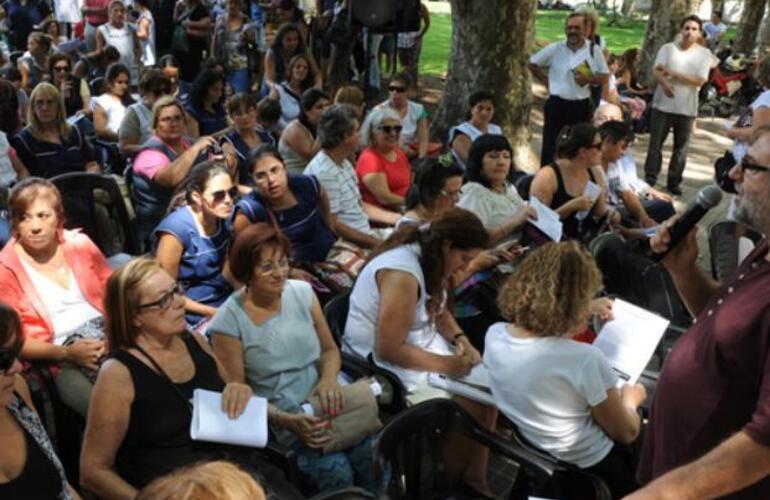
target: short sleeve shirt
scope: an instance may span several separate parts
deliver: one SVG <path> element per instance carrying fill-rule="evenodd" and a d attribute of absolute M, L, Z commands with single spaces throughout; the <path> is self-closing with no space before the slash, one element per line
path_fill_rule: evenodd
<path fill-rule="evenodd" d="M 509 220 L 524 202 L 513 185 L 507 184 L 505 193 L 498 193 L 476 182 L 469 182 L 462 187 L 461 198 L 456 205 L 470 211 L 479 217 L 486 229 L 492 229 L 500 226 Z"/>
<path fill-rule="evenodd" d="M 411 183 L 411 171 L 409 161 L 404 152 L 400 148 L 395 150 L 396 157 L 395 161 L 391 161 L 378 152 L 373 148 L 369 147 L 363 151 L 359 157 L 355 168 L 360 184 L 363 201 L 378 206 L 382 206 L 376 198 L 369 190 L 364 182 L 364 177 L 369 174 L 376 173 L 381 173 L 385 175 L 389 190 L 394 194 L 403 197 L 405 197 Z"/>
<path fill-rule="evenodd" d="M 549 93 L 567 100 L 577 100 L 588 99 L 591 95 L 590 85 L 580 86 L 575 82 L 573 70 L 583 63 L 587 64 L 593 74 L 608 74 L 609 70 L 600 46 L 586 41 L 582 47 L 574 52 L 564 41 L 550 44 L 531 56 L 530 62 L 541 67 L 548 67 Z"/>
<path fill-rule="evenodd" d="M 696 44 L 684 51 L 675 43 L 668 43 L 660 47 L 653 66 L 663 65 L 676 72 L 705 79 L 708 77 L 712 61 L 711 52 L 706 48 Z M 674 97 L 665 96 L 662 86 L 658 85 L 654 93 L 652 105 L 655 109 L 669 113 L 693 117 L 697 116 L 698 108 L 698 94 L 699 88 L 684 84 L 676 80 L 671 80 L 674 91 Z"/>
<path fill-rule="evenodd" d="M 133 163 L 133 169 L 135 173 L 140 174 L 149 179 L 154 179 L 155 175 L 161 170 L 171 164 L 171 159 L 162 152 L 155 149 L 147 149 L 142 150 L 138 153 Z M 183 150 L 188 150 L 191 144 L 186 139 L 182 139 Z"/>
<path fill-rule="evenodd" d="M 618 206 L 622 205 L 621 193 L 628 191 L 633 191 L 632 187 L 624 175 L 618 162 L 611 162 L 606 173 L 606 177 L 608 189 L 607 190 L 610 204 L 614 206 Z"/>
<path fill-rule="evenodd" d="M 24 129 L 11 140 L 11 144 L 17 152 L 19 158 L 29 171 L 31 175 L 46 178 L 51 178 L 64 173 L 85 171 L 85 165 L 94 160 L 94 155 L 90 147 L 80 131 L 76 126 L 71 126 L 68 137 L 61 137 L 61 144 L 51 143 L 36 139 L 28 128 Z"/>
<path fill-rule="evenodd" d="M 638 477 L 643 482 L 647 482 L 671 470 L 701 457 L 737 432 L 743 432 L 761 445 L 770 446 L 770 264 L 765 259 L 768 249 L 768 240 L 763 240 L 707 303 L 691 327 L 679 340 L 667 358 L 656 387 L 649 424 L 642 450 Z M 770 498 L 770 476 L 729 498 Z"/>

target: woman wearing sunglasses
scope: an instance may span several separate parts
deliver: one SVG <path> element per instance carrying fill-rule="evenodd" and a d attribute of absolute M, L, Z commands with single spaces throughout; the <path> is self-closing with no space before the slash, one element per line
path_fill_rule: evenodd
<path fill-rule="evenodd" d="M 197 165 L 192 169 L 170 205 L 172 211 L 163 219 L 154 232 L 157 243 L 156 255 L 159 263 L 184 289 L 186 317 L 189 324 L 194 326 L 210 318 L 233 290 L 226 262 L 226 255 L 232 235 L 228 220 L 232 214 L 237 192 L 229 170 L 223 162 L 208 161 Z"/>
<path fill-rule="evenodd" d="M 356 172 L 359 182 L 363 201 L 390 210 L 401 211 L 404 205 L 405 197 L 411 183 L 411 172 L 409 160 L 406 155 L 399 147 L 401 133 L 403 129 L 400 117 L 396 111 L 390 108 L 381 108 L 373 111 L 368 120 L 368 127 L 361 139 L 367 148 L 360 155 L 356 164 Z"/>
<path fill-rule="evenodd" d="M 67 117 L 72 116 L 79 112 L 84 115 L 90 115 L 91 111 L 89 105 L 91 97 L 90 90 L 86 81 L 72 74 L 72 61 L 69 55 L 61 53 L 56 53 L 50 57 L 49 65 L 51 72 L 51 81 L 59 90 L 64 100 Z"/>
<path fill-rule="evenodd" d="M 10 306 L 0 303 L 0 440 L 3 444 L 0 454 L 0 498 L 26 498 L 79 499 L 80 497 L 68 483 L 61 463 L 56 455 L 52 444 L 33 406 L 28 386 L 20 375 L 22 368 L 19 357 L 23 341 L 22 325 L 18 313 Z"/>

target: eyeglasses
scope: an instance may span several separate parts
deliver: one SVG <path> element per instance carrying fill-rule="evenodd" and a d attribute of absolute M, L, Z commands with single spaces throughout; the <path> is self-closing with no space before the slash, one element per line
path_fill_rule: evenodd
<path fill-rule="evenodd" d="M 184 291 L 180 284 L 176 284 L 172 289 L 165 293 L 157 300 L 153 302 L 138 305 L 137 309 L 143 309 L 153 307 L 157 307 L 162 310 L 166 310 L 172 305 L 174 300 L 176 296 L 184 296 Z"/>
<path fill-rule="evenodd" d="M 262 274 L 270 274 L 277 270 L 282 271 L 286 269 L 290 266 L 290 262 L 287 258 L 283 258 L 277 262 L 271 261 L 266 261 L 260 264 L 256 269 Z"/>
<path fill-rule="evenodd" d="M 0 348 L 0 373 L 7 374 L 19 356 L 22 348 L 23 342 L 20 338 L 17 338 L 13 346 L 10 347 Z"/>
<path fill-rule="evenodd" d="M 54 68 L 55 72 L 59 73 L 60 72 L 66 72 L 70 71 L 70 67 L 67 65 L 63 66 L 54 66 Z"/>
<path fill-rule="evenodd" d="M 754 163 L 744 157 L 741 162 L 737 165 L 742 172 L 748 170 L 756 172 L 763 172 L 770 171 L 770 166 L 765 166 Z"/>
<path fill-rule="evenodd" d="M 404 87 L 399 86 L 395 85 L 390 85 L 388 88 L 389 91 L 393 92 L 402 93 L 406 91 L 406 88 Z"/>
<path fill-rule="evenodd" d="M 448 192 L 444 190 L 441 190 L 440 194 L 449 198 L 455 202 L 459 200 L 461 196 L 461 192 L 460 191 Z"/>
<path fill-rule="evenodd" d="M 378 129 L 386 134 L 400 134 L 403 129 L 403 126 L 399 125 L 379 125 Z"/>
<path fill-rule="evenodd" d="M 238 193 L 238 188 L 234 186 L 229 189 L 225 190 L 220 190 L 216 191 L 211 194 L 213 204 L 219 204 L 223 202 L 227 196 L 231 200 L 235 200 Z"/>
<path fill-rule="evenodd" d="M 181 114 L 178 115 L 166 116 L 159 119 L 160 122 L 168 123 L 173 122 L 182 122 L 184 118 Z"/>

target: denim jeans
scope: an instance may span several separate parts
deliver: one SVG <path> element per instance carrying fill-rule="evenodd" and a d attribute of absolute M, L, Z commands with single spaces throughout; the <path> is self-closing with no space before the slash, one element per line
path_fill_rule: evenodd
<path fill-rule="evenodd" d="M 681 184 L 686 162 L 686 157 L 695 117 L 665 112 L 652 107 L 650 118 L 650 137 L 648 151 L 644 169 L 645 179 L 650 186 L 654 186 L 662 166 L 662 147 L 668 135 L 669 130 L 673 128 L 674 138 L 674 145 L 669 165 L 667 187 L 677 187 Z"/>

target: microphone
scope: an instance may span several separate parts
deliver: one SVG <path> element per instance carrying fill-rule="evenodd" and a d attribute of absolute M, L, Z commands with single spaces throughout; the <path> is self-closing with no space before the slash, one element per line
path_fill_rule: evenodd
<path fill-rule="evenodd" d="M 667 254 L 672 249 L 679 244 L 711 208 L 715 207 L 720 203 L 722 196 L 722 191 L 717 185 L 709 185 L 700 190 L 697 195 L 695 200 L 675 223 L 669 228 L 670 242 L 666 251 L 661 253 L 654 253 L 652 259 L 656 261 L 662 260 Z"/>

